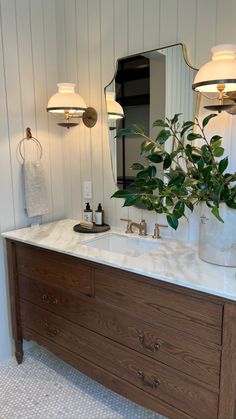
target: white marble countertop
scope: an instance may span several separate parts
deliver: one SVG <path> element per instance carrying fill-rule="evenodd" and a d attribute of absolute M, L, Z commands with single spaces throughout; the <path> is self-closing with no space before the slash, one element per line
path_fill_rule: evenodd
<path fill-rule="evenodd" d="M 149 253 L 136 257 L 129 256 L 89 247 L 82 244 L 85 241 L 99 236 L 95 234 L 84 234 L 73 232 L 73 226 L 79 222 L 75 220 L 67 219 L 46 224 L 16 230 L 2 234 L 3 237 L 15 240 L 51 250 L 52 250 L 110 266 L 119 268 L 166 282 L 178 285 L 236 301 L 236 268 L 223 267 L 210 264 L 200 260 L 197 253 L 197 248 L 188 242 L 179 241 L 169 238 L 162 238 L 156 242 L 159 247 Z M 112 229 L 107 234 L 113 232 L 124 235 L 120 230 Z M 142 240 L 154 241 L 151 236 L 147 236 Z"/>

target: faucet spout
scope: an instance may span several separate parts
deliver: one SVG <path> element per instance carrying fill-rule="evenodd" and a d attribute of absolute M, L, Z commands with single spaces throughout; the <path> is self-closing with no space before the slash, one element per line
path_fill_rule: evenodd
<path fill-rule="evenodd" d="M 138 229 L 139 231 L 139 235 L 144 236 L 148 235 L 147 234 L 147 225 L 144 219 L 139 223 L 132 222 L 130 225 L 130 229 L 132 233 L 133 231 L 133 227 Z"/>

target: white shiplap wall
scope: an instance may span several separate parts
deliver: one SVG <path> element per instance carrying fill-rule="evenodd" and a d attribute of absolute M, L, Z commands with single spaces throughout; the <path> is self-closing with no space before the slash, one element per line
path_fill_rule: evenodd
<path fill-rule="evenodd" d="M 123 209 L 121 200 L 111 200 L 110 197 L 116 188 L 112 176 L 109 152 L 109 142 L 103 90 L 113 77 L 117 58 L 130 54 L 179 42 L 186 44 L 190 60 L 194 67 L 198 67 L 210 59 L 210 48 L 217 43 L 236 43 L 236 32 L 235 25 L 229 25 L 228 21 L 236 17 L 236 0 L 88 0 L 57 0 L 58 46 L 60 50 L 58 56 L 59 80 L 77 82 L 78 90 L 89 104 L 98 110 L 98 122 L 95 128 L 90 130 L 81 125 L 64 134 L 67 159 L 67 167 L 65 185 L 67 196 L 67 216 L 81 217 L 83 207 L 82 184 L 84 180 L 91 180 L 93 185 L 93 196 L 92 205 L 94 209 L 99 201 L 103 203 L 107 221 L 113 225 L 121 225 L 120 218 L 146 219 L 151 233 L 155 221 L 165 221 L 162 217 L 135 208 Z M 226 142 L 227 148 L 231 153 L 231 165 L 236 164 L 236 149 L 230 139 L 236 129 L 236 119 L 226 114 L 219 116 L 215 125 L 217 130 L 227 135 Z M 183 221 L 177 232 L 170 231 L 169 234 L 184 239 L 196 240 L 198 228 L 197 213 L 189 221 Z M 213 124 L 210 129 L 215 130 Z"/>
<path fill-rule="evenodd" d="M 61 131 L 53 121 L 49 119 L 45 110 L 49 96 L 55 92 L 56 84 L 58 79 L 57 66 L 57 45 L 55 0 L 0 0 L 0 141 L 0 232 L 28 225 L 34 220 L 27 217 L 24 211 L 21 172 L 21 165 L 17 156 L 17 145 L 24 135 L 26 126 L 31 127 L 33 135 L 39 139 L 43 147 L 43 160 L 45 168 L 50 206 L 50 212 L 43 218 L 43 222 L 64 217 L 64 191 L 62 187 L 63 181 L 63 155 Z M 9 319 L 8 315 L 9 307 L 7 296 L 8 290 L 3 260 L 3 244 L 1 240 L 0 245 L 0 362 L 6 360 L 10 355 Z M 28 154 L 36 152 L 28 147 Z"/>

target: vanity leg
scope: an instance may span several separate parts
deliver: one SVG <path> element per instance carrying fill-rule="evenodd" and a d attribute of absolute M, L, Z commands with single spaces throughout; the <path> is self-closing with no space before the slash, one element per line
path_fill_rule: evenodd
<path fill-rule="evenodd" d="M 15 357 L 18 364 L 21 364 L 23 360 L 23 354 L 24 356 L 23 347 L 23 342 L 22 340 L 18 341 L 20 340 L 16 341 L 15 342 Z"/>

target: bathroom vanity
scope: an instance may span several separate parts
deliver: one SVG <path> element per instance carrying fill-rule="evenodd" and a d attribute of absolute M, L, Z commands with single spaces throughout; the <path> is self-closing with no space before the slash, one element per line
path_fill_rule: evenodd
<path fill-rule="evenodd" d="M 6 238 L 10 287 L 13 337 L 15 341 L 17 362 L 21 363 L 23 359 L 22 343 L 24 339 L 36 341 L 90 377 L 128 398 L 169 418 L 230 419 L 236 418 L 236 290 L 235 269 L 213 266 L 199 260 L 192 245 L 165 239 L 160 240 L 161 245 L 149 253 L 136 258 L 87 247 L 82 244 L 85 236 L 75 233 L 72 228 L 76 222 L 71 219 L 41 226 L 3 234 Z"/>

